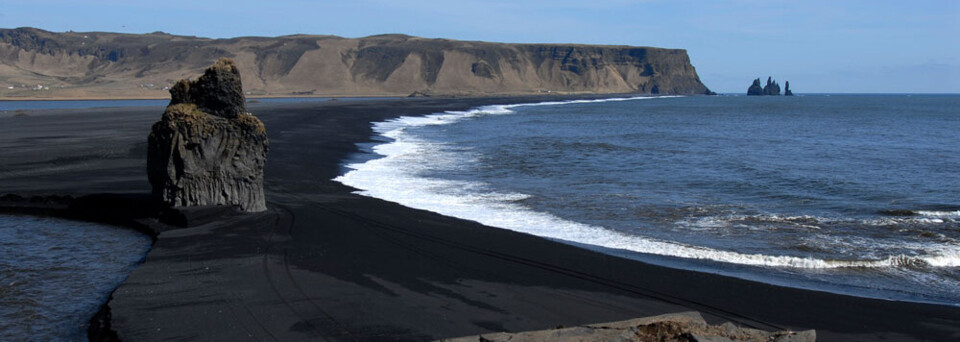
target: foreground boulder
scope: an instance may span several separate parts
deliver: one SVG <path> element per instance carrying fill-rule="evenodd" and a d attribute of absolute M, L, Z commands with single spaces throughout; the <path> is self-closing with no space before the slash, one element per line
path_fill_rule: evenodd
<path fill-rule="evenodd" d="M 261 121 L 246 111 L 239 70 L 230 59 L 220 59 L 195 81 L 181 80 L 170 91 L 172 98 L 160 121 L 154 124 L 148 139 L 148 175 L 154 199 L 168 207 L 221 206 L 235 206 L 244 212 L 257 212 L 266 210 L 263 188 L 263 170 L 268 149 L 268 141 L 265 128 Z"/>
<path fill-rule="evenodd" d="M 760 330 L 739 327 L 731 323 L 725 323 L 721 325 L 709 325 L 698 312 L 686 312 L 617 322 L 585 325 L 578 327 L 516 333 L 497 333 L 441 340 L 452 342 L 472 342 L 476 341 L 491 342 L 532 342 L 536 341 L 567 342 L 597 342 L 616 341 L 620 342 L 673 341 L 682 342 L 703 341 L 721 342 L 744 341 L 767 342 L 814 342 L 817 334 L 812 330 L 797 332 L 768 332 Z"/>

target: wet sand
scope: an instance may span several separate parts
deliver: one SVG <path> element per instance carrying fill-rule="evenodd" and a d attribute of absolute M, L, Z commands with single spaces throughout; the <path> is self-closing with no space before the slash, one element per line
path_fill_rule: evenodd
<path fill-rule="evenodd" d="M 465 109 L 479 105 L 541 101 L 549 98 L 406 99 L 295 104 L 252 104 L 249 109 L 265 122 L 271 141 L 265 185 L 270 210 L 262 214 L 218 217 L 214 221 L 181 230 L 146 219 L 138 221 L 158 231 L 157 240 L 145 261 L 114 294 L 110 304 L 112 328 L 123 341 L 154 340 L 423 340 L 479 334 L 487 332 L 536 330 L 696 310 L 712 324 L 728 321 L 763 329 L 816 329 L 821 341 L 878 340 L 954 340 L 960 338 L 960 308 L 867 299 L 773 286 L 715 275 L 666 268 L 608 256 L 532 236 L 489 227 L 350 193 L 354 190 L 330 180 L 341 172 L 340 162 L 358 150 L 354 144 L 371 140 L 370 122 L 406 115 Z M 31 112 L 27 117 L 0 117 L 0 193 L 77 195 L 109 193 L 123 201 L 96 202 L 89 211 L 120 215 L 133 211 L 115 206 L 137 204 L 150 192 L 145 173 L 146 138 L 151 124 L 159 118 L 163 108 L 135 108 Z"/>

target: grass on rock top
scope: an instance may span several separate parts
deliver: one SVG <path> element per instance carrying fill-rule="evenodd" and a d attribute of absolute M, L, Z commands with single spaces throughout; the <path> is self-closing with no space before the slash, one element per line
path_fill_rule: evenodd
<path fill-rule="evenodd" d="M 218 117 L 204 113 L 196 104 L 188 103 L 181 103 L 168 106 L 163 116 L 163 121 L 173 128 L 182 124 L 205 134 L 213 134 L 218 126 L 227 125 L 235 125 L 242 129 L 243 132 L 250 134 L 265 136 L 266 133 L 264 124 L 257 118 L 251 114 L 243 114 L 234 119 L 227 119 Z"/>

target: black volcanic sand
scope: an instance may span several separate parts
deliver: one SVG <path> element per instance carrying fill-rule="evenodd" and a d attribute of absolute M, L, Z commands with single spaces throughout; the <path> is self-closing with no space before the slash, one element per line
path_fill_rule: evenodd
<path fill-rule="evenodd" d="M 352 194 L 353 189 L 330 180 L 341 172 L 340 162 L 358 150 L 354 143 L 370 141 L 370 122 L 406 115 L 465 109 L 483 104 L 534 101 L 548 98 L 482 99 L 408 99 L 297 104 L 254 104 L 249 107 L 266 125 L 272 142 L 265 176 L 269 212 L 244 216 L 224 216 L 213 222 L 179 230 L 142 219 L 159 231 L 158 240 L 143 263 L 114 294 L 111 303 L 113 328 L 124 341 L 171 340 L 365 340 L 424 340 L 501 331 L 522 331 L 618 320 L 697 309 L 712 323 L 727 321 L 764 329 L 816 329 L 821 340 L 955 340 L 960 338 L 960 308 L 876 300 L 779 287 L 702 273 L 665 268 L 609 256 L 542 239 Z M 150 192 L 145 173 L 145 141 L 151 124 L 160 118 L 162 107 L 31 112 L 23 118 L 0 112 L 0 194 L 69 194 L 118 193 L 133 199 Z M 101 203 L 98 209 L 122 214 L 128 210 Z"/>

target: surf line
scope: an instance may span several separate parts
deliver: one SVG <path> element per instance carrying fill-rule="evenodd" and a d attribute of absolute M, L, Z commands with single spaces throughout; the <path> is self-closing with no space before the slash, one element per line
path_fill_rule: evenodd
<path fill-rule="evenodd" d="M 421 162 L 425 150 L 435 154 L 437 149 L 429 147 L 430 143 L 405 132 L 411 128 L 435 125 L 446 125 L 486 115 L 507 115 L 516 113 L 513 109 L 520 107 L 549 106 L 659 99 L 683 96 L 665 96 L 661 97 L 631 97 L 583 100 L 553 101 L 524 104 L 488 105 L 465 111 L 450 111 L 419 116 L 404 116 L 372 124 L 375 133 L 386 138 L 387 142 L 374 146 L 372 151 L 381 158 L 345 165 L 351 170 L 333 180 L 358 189 L 355 193 L 394 202 L 405 206 L 478 222 L 482 224 L 575 244 L 583 244 L 638 253 L 690 259 L 707 260 L 740 265 L 819 269 L 864 267 L 868 268 L 912 266 L 960 267 L 960 246 L 945 246 L 938 254 L 920 256 L 892 255 L 876 260 L 828 260 L 806 257 L 740 253 L 626 234 L 602 227 L 566 220 L 550 214 L 531 210 L 515 202 L 530 196 L 525 194 L 487 192 L 479 193 L 459 192 L 454 189 L 475 189 L 484 187 L 481 183 L 420 177 L 410 166 Z"/>

